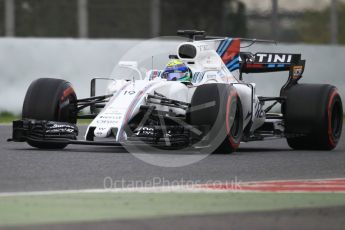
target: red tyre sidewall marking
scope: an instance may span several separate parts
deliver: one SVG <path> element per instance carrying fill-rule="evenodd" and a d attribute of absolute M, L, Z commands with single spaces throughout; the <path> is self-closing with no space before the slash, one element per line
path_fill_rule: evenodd
<path fill-rule="evenodd" d="M 330 97 L 328 104 L 328 140 L 330 145 L 334 147 L 336 146 L 336 142 L 333 137 L 332 122 L 332 108 L 335 96 L 339 94 L 338 93 L 337 90 L 333 90 L 333 91 Z"/>
<path fill-rule="evenodd" d="M 65 89 L 62 96 L 61 97 L 61 101 L 64 101 L 69 95 L 74 94 L 75 94 L 75 93 L 72 87 L 70 85 L 69 87 Z"/>
<path fill-rule="evenodd" d="M 228 138 L 232 147 L 234 148 L 238 148 L 240 143 L 235 143 L 235 139 L 234 141 L 231 135 L 231 130 L 229 118 L 231 106 L 232 98 L 233 98 L 237 97 L 237 93 L 232 91 L 229 95 L 227 100 L 226 115 L 226 130 Z"/>

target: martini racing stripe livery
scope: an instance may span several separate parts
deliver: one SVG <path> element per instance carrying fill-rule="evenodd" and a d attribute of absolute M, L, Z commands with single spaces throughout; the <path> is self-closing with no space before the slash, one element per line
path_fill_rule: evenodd
<path fill-rule="evenodd" d="M 221 42 L 217 50 L 217 52 L 222 59 L 222 60 L 227 67 L 231 72 L 239 69 L 240 67 L 240 39 L 236 39 L 228 38 Z"/>

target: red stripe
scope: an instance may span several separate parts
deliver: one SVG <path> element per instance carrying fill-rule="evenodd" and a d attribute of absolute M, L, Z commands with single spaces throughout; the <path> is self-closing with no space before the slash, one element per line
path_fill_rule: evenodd
<path fill-rule="evenodd" d="M 313 182 L 309 181 L 286 181 L 268 182 L 261 182 L 260 185 L 270 185 L 275 184 L 273 185 L 290 186 L 307 185 L 318 185 L 322 186 L 333 185 L 338 185 L 345 186 L 345 180 L 341 180 L 343 181 L 317 181 Z M 249 185 L 251 184 L 249 183 L 248 183 Z M 256 184 L 258 183 L 253 183 Z"/>
<path fill-rule="evenodd" d="M 263 64 L 248 64 L 247 63 L 246 68 L 264 68 Z"/>
<path fill-rule="evenodd" d="M 209 184 L 197 186 L 197 188 L 202 188 L 214 190 L 227 190 L 232 191 L 236 190 L 241 191 L 247 191 L 270 192 L 345 192 L 345 179 L 337 179 L 335 180 L 316 180 L 310 181 L 306 180 L 302 181 L 298 180 L 294 181 L 273 181 L 251 182 L 245 182 L 239 183 L 235 186 L 233 183 L 223 184 Z"/>
<path fill-rule="evenodd" d="M 225 64 L 232 60 L 234 57 L 240 53 L 240 40 L 238 39 L 234 39 L 231 44 L 227 49 L 223 56 L 222 55 L 222 59 Z"/>
<path fill-rule="evenodd" d="M 240 186 L 241 190 L 250 191 L 254 191 L 273 192 L 284 192 L 288 191 L 295 192 L 305 191 L 310 192 L 341 192 L 341 191 L 345 192 L 345 187 L 322 187 L 318 188 L 310 187 L 277 187 L 273 186 L 269 187 L 252 187 Z"/>

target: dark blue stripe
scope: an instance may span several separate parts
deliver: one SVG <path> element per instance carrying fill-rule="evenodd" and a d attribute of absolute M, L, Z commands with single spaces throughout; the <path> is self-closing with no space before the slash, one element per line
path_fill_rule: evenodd
<path fill-rule="evenodd" d="M 230 67 L 235 64 L 239 63 L 239 56 L 238 55 L 236 56 L 225 66 Z"/>
<path fill-rule="evenodd" d="M 221 51 L 223 47 L 226 42 L 226 40 L 223 40 L 220 44 L 217 50 L 217 53 L 220 54 L 220 50 Z"/>
<path fill-rule="evenodd" d="M 240 65 L 238 64 L 235 65 L 229 69 L 231 72 L 235 70 L 239 69 Z"/>
<path fill-rule="evenodd" d="M 226 51 L 229 46 L 231 45 L 232 41 L 232 39 L 227 39 L 226 43 L 225 44 L 225 45 L 220 52 L 220 56 L 222 57 Z"/>

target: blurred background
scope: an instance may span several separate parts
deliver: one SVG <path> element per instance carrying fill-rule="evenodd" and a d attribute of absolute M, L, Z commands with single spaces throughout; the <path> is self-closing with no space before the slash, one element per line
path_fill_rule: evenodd
<path fill-rule="evenodd" d="M 329 44 L 345 43 L 345 0 L 217 0 L 213 1 L 201 0 L 174 1 L 168 0 L 49 0 L 0 0 L 0 35 L 11 37 L 59 37 L 82 38 L 146 38 L 169 35 L 174 35 L 177 29 L 186 28 L 196 28 L 206 30 L 209 34 L 276 39 L 283 42 L 295 42 Z"/>
<path fill-rule="evenodd" d="M 175 36 L 177 29 L 192 29 L 205 30 L 210 35 L 272 39 L 282 42 L 279 47 L 269 47 L 257 46 L 257 50 L 267 50 L 277 52 L 293 52 L 302 53 L 307 60 L 306 80 L 310 82 L 331 83 L 337 85 L 345 93 L 345 82 L 342 76 L 345 57 L 345 0 L 216 0 L 212 1 L 202 0 L 86 0 L 0 0 L 0 83 L 6 86 L 0 93 L 0 111 L 12 111 L 19 114 L 26 89 L 33 79 L 41 77 L 58 77 L 71 81 L 79 93 L 80 97 L 88 96 L 89 80 L 93 77 L 104 77 L 109 76 L 113 68 L 127 50 L 146 39 L 162 36 Z M 263 92 L 274 93 L 280 91 L 276 84 L 283 84 L 287 77 L 283 74 L 279 80 L 273 76 L 259 79 L 248 76 L 247 80 L 262 84 Z"/>

